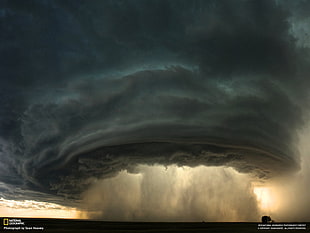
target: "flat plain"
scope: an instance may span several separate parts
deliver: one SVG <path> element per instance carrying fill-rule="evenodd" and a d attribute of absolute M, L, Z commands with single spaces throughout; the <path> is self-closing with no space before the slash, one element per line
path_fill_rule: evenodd
<path fill-rule="evenodd" d="M 291 230 L 266 230 L 258 229 L 260 222 L 123 222 L 101 221 L 80 220 L 72 219 L 54 219 L 32 218 L 8 218 L 11 219 L 18 219 L 25 224 L 21 225 L 8 225 L 4 226 L 2 221 L 1 232 L 44 232 L 73 232 L 80 233 L 78 232 L 97 233 L 101 232 L 106 233 L 149 233 L 170 233 L 174 232 L 187 233 L 215 232 L 213 233 L 224 232 L 226 233 L 237 232 L 241 233 L 246 232 L 271 232 L 298 232 L 302 233 L 306 232 L 310 232 L 309 223 L 302 223 L 306 225 L 306 230 Z M 286 223 L 278 223 L 281 224 L 288 224 Z"/>

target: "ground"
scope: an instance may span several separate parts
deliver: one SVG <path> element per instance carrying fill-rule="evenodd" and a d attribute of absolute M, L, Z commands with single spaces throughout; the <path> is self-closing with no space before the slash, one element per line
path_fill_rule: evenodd
<path fill-rule="evenodd" d="M 161 222 L 119 222 L 97 221 L 79 220 L 57 219 L 42 219 L 20 218 L 8 218 L 10 221 L 9 225 L 3 225 L 4 223 L 2 219 L 2 232 L 19 232 L 24 231 L 29 233 L 32 232 L 78 232 L 85 232 L 90 233 L 94 232 L 125 233 L 136 233 L 140 232 L 155 233 L 164 232 L 168 233 L 175 232 L 179 232 L 183 233 L 188 232 L 196 233 L 205 232 L 236 232 L 240 233 L 245 232 L 289 232 L 298 232 L 302 233 L 306 232 L 310 232 L 309 223 L 302 223 L 306 225 L 306 230 L 262 230 L 258 229 L 260 223 L 250 222 L 245 223 L 245 222 L 232 223 L 222 222 L 213 223 L 207 222 L 179 222 L 175 223 Z M 15 227 L 15 229 L 8 230 L 9 227 Z M 12 219 L 17 219 L 15 224 Z M 8 227 L 6 231 L 4 227 Z"/>

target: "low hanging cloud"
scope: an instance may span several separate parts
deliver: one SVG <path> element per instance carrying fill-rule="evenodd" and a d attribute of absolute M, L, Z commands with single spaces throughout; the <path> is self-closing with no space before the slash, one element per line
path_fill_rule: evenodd
<path fill-rule="evenodd" d="M 13 0 L 1 2 L 0 20 L 2 33 L 0 52 L 5 59 L 0 65 L 1 78 L 0 83 L 0 173 L 2 197 L 9 199 L 33 199 L 46 200 L 65 205 L 77 205 L 84 193 L 97 179 L 109 179 L 116 176 L 120 171 L 134 171 L 140 164 L 151 165 L 158 164 L 196 167 L 201 165 L 233 167 L 236 171 L 264 180 L 295 172 L 301 167 L 297 144 L 298 130 L 303 127 L 309 100 L 309 47 L 303 33 L 309 19 L 303 10 L 310 5 L 299 0 L 294 4 L 284 1 L 241 1 L 237 3 L 230 1 L 91 1 L 31 1 L 26 4 Z"/>

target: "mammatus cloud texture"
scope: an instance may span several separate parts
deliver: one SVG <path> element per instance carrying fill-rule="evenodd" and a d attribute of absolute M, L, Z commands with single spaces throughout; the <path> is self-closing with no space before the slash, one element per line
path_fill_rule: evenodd
<path fill-rule="evenodd" d="M 96 180 L 115 177 L 122 169 L 135 174 L 138 165 L 217 166 L 233 167 L 236 171 L 264 180 L 293 173 L 301 167 L 297 144 L 298 131 L 304 126 L 309 106 L 309 17 L 310 3 L 305 1 L 179 1 L 143 0 L 129 1 L 69 1 L 65 0 L 29 1 L 1 0 L 0 5 L 0 75 L 0 165 L 1 197 L 9 199 L 34 199 L 75 206 L 83 198 L 81 194 Z"/>

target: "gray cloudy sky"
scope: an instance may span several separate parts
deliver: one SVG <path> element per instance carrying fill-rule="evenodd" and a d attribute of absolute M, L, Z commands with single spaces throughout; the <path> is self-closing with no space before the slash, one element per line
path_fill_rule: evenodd
<path fill-rule="evenodd" d="M 138 164 L 154 164 L 188 166 L 208 165 L 233 167 L 239 172 L 252 174 L 262 180 L 296 171 L 301 166 L 296 146 L 298 130 L 303 127 L 309 105 L 309 23 L 310 1 L 180 1 L 155 0 L 141 1 L 32 0 L 26 1 L 0 0 L 0 165 L 1 197 L 9 199 L 28 199 L 47 200 L 61 204 L 69 204 L 65 198 L 73 201 L 81 199 L 81 193 L 89 187 L 92 179 L 113 177 L 121 170 L 134 171 Z"/>

